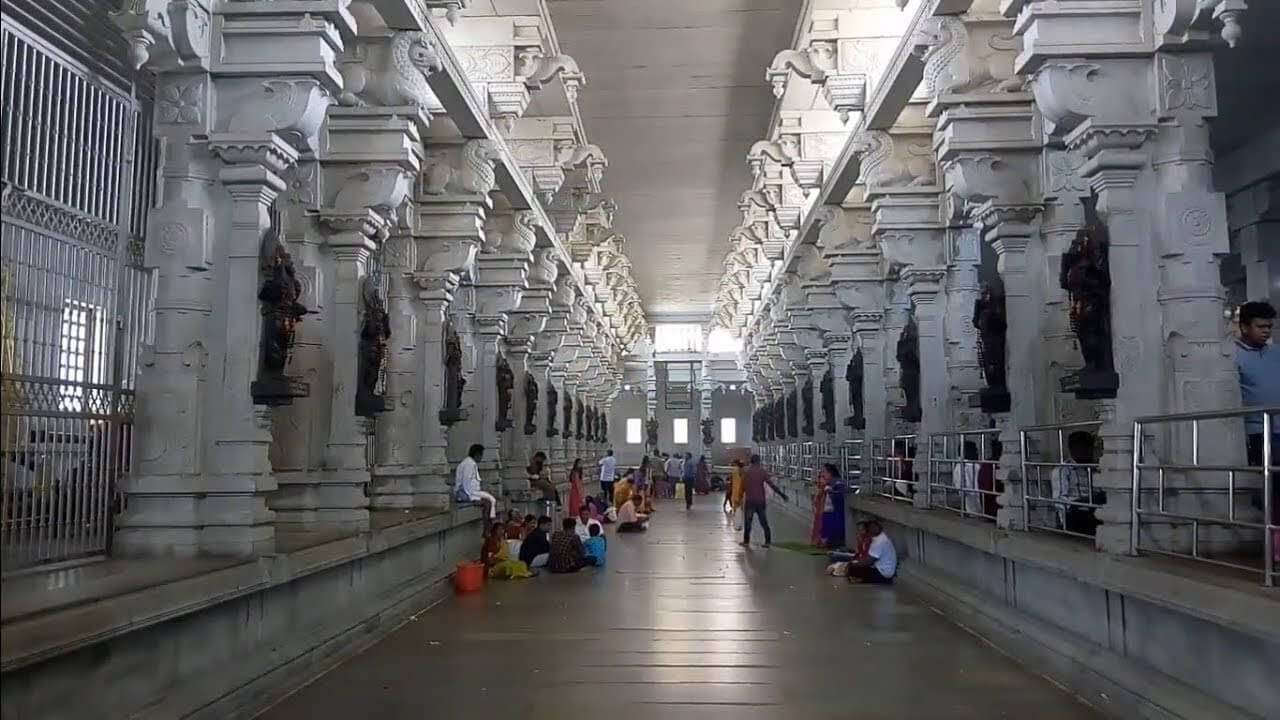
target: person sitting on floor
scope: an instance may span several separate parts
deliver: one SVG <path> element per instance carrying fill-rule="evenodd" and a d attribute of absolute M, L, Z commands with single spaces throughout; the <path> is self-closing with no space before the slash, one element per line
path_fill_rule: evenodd
<path fill-rule="evenodd" d="M 508 511 L 505 523 L 506 540 L 522 540 L 525 534 L 525 524 L 531 516 L 527 516 L 523 519 L 519 517 L 516 511 L 513 509 Z"/>
<path fill-rule="evenodd" d="M 562 520 L 562 529 L 551 536 L 551 547 L 550 556 L 547 567 L 552 573 L 572 573 L 576 572 L 589 564 L 582 541 L 576 533 L 576 517 Z"/>
<path fill-rule="evenodd" d="M 828 555 L 833 562 L 828 566 L 827 571 L 828 575 L 847 576 L 849 563 L 851 561 L 868 557 L 871 540 L 866 521 L 859 521 L 856 525 L 856 534 L 852 552 L 833 551 Z"/>
<path fill-rule="evenodd" d="M 615 483 L 612 499 L 615 507 L 620 509 L 625 502 L 631 497 L 634 487 L 632 480 L 633 474 L 631 470 L 628 470 L 619 481 Z"/>
<path fill-rule="evenodd" d="M 641 492 L 633 493 L 632 500 L 637 512 L 638 513 L 647 517 L 652 515 L 655 510 L 652 500 L 652 495 Z"/>
<path fill-rule="evenodd" d="M 639 513 L 635 503 L 635 498 L 629 497 L 625 503 L 618 509 L 618 517 L 619 523 L 617 532 L 640 532 L 646 529 L 648 519 L 648 515 Z"/>
<path fill-rule="evenodd" d="M 603 534 L 603 527 L 598 524 L 594 524 L 589 527 L 589 537 L 584 543 L 584 549 L 589 563 L 598 568 L 605 567 L 607 548 L 607 541 Z"/>
<path fill-rule="evenodd" d="M 496 521 L 491 527 L 482 550 L 481 559 L 487 570 L 488 576 L 493 579 L 519 579 L 528 578 L 534 575 L 526 563 L 512 557 L 507 544 L 505 524 Z"/>
<path fill-rule="evenodd" d="M 871 539 L 865 556 L 851 561 L 848 567 L 848 578 L 850 583 L 891 584 L 896 574 L 897 566 L 896 550 L 890 538 L 885 534 L 879 521 L 872 519 L 866 523 L 867 531 Z"/>
<path fill-rule="evenodd" d="M 552 520 L 547 516 L 542 516 L 537 519 L 535 527 L 525 538 L 522 542 L 518 556 L 520 560 L 532 568 L 538 568 L 546 566 L 549 560 L 550 546 L 549 536 Z"/>
<path fill-rule="evenodd" d="M 590 536 L 589 527 L 601 527 L 601 523 L 597 520 L 591 517 L 591 506 L 588 504 L 582 504 L 578 510 L 577 521 L 575 527 L 575 532 L 584 543 Z"/>

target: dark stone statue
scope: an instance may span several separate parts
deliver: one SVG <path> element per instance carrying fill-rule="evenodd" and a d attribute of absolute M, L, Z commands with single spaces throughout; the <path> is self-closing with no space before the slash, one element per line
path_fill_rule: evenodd
<path fill-rule="evenodd" d="M 788 398 L 786 402 L 785 435 L 788 438 L 794 439 L 799 437 L 799 390 L 793 390 Z"/>
<path fill-rule="evenodd" d="M 540 388 L 535 376 L 531 373 L 526 373 L 524 390 L 526 406 L 523 431 L 526 436 L 533 436 L 536 432 L 536 421 Z"/>
<path fill-rule="evenodd" d="M 979 361 L 986 384 L 979 394 L 979 403 L 982 410 L 988 413 L 1004 413 L 1011 409 L 1011 397 L 1007 387 L 1006 368 L 1006 343 L 1007 323 L 1005 295 L 1002 281 L 997 279 L 984 285 L 974 307 L 973 323 L 978 335 Z"/>
<path fill-rule="evenodd" d="M 785 398 L 780 398 L 774 401 L 772 414 L 773 418 L 774 435 L 773 439 L 777 440 L 781 440 L 785 439 L 787 435 L 786 431 L 787 419 L 786 406 L 787 404 Z"/>
<path fill-rule="evenodd" d="M 440 423 L 448 426 L 466 419 L 469 415 L 462 407 L 463 392 L 466 382 L 462 370 L 462 347 L 460 338 L 450 322 L 444 328 L 444 363 L 445 375 L 443 408 L 439 412 Z"/>
<path fill-rule="evenodd" d="M 357 394 L 355 400 L 357 416 L 372 417 L 392 409 L 389 399 L 379 392 L 388 353 L 388 344 L 391 334 L 389 318 L 376 279 L 371 275 L 364 278 L 362 290 L 364 313 L 359 342 Z"/>
<path fill-rule="evenodd" d="M 585 439 L 584 428 L 584 406 L 581 399 L 579 398 L 576 403 L 575 424 L 575 438 L 579 440 Z"/>
<path fill-rule="evenodd" d="M 847 368 L 845 377 L 848 391 L 851 415 L 844 422 L 848 425 L 859 430 L 865 429 L 864 379 L 863 356 L 860 347 L 853 355 Z"/>
<path fill-rule="evenodd" d="M 919 342 L 918 329 L 913 316 L 902 331 L 896 346 L 896 356 L 901 374 L 901 386 L 905 396 L 905 405 L 899 408 L 899 418 L 909 422 L 919 422 L 922 417 L 922 407 L 920 393 L 921 378 L 920 373 Z"/>
<path fill-rule="evenodd" d="M 1086 202 L 1086 224 L 1078 232 L 1067 252 L 1062 255 L 1060 270 L 1060 286 L 1068 291 L 1070 303 L 1070 322 L 1077 339 L 1084 362 L 1082 369 L 1063 378 L 1061 390 L 1073 393 L 1080 399 L 1114 398 L 1119 385 L 1119 377 L 1114 368 L 1110 316 L 1109 241 L 1105 224 L 1096 216 L 1091 203 Z"/>
<path fill-rule="evenodd" d="M 567 440 L 575 437 L 573 423 L 574 419 L 573 408 L 573 398 L 566 392 L 563 400 L 562 415 L 564 436 Z"/>
<path fill-rule="evenodd" d="M 814 419 L 815 412 L 814 393 L 815 389 L 812 377 L 809 377 L 806 381 L 800 391 L 801 395 L 801 429 L 804 436 L 812 438 L 814 434 Z"/>
<path fill-rule="evenodd" d="M 702 441 L 704 449 L 709 448 L 713 445 L 715 440 L 714 433 L 715 422 L 713 418 L 708 417 L 700 419 L 700 425 L 702 436 Z"/>
<path fill-rule="evenodd" d="M 823 417 L 820 427 L 823 432 L 831 434 L 836 432 L 836 415 L 834 385 L 834 369 L 827 372 L 823 377 L 820 384 L 821 405 Z"/>
<path fill-rule="evenodd" d="M 658 447 L 659 424 L 657 418 L 651 417 L 646 420 L 646 437 L 648 446 L 652 449 Z"/>
<path fill-rule="evenodd" d="M 261 270 L 262 284 L 258 293 L 263 321 L 260 338 L 259 366 L 256 379 L 251 383 L 250 391 L 255 404 L 274 406 L 291 404 L 293 398 L 309 396 L 309 384 L 285 373 L 295 336 L 296 326 L 309 311 L 299 301 L 302 291 L 291 256 L 285 249 L 280 237 L 279 213 L 273 208 L 271 224 L 264 236 L 261 258 Z"/>
<path fill-rule="evenodd" d="M 607 414 L 602 413 L 600 418 L 601 436 L 601 442 L 608 442 L 609 437 L 608 430 L 608 421 Z"/>
<path fill-rule="evenodd" d="M 495 431 L 502 432 L 513 427 L 514 423 L 511 417 L 515 379 L 514 373 L 508 361 L 504 355 L 499 353 L 496 360 L 495 375 L 497 394 L 497 416 L 495 422 Z"/>
<path fill-rule="evenodd" d="M 557 426 L 557 420 L 559 412 L 559 395 L 557 390 L 553 384 L 549 382 L 546 393 L 546 400 L 547 404 L 546 415 L 547 426 L 546 435 L 549 438 L 554 438 L 560 435 Z"/>

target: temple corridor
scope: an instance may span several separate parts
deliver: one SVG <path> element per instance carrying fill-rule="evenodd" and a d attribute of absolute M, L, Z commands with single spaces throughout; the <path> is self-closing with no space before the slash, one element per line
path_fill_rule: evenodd
<path fill-rule="evenodd" d="M 490 582 L 481 593 L 450 598 L 420 614 L 371 649 L 327 673 L 265 714 L 265 720 L 302 720 L 325 717 L 416 718 L 425 717 L 563 718 L 589 715 L 622 718 L 857 718 L 864 720 L 899 718 L 1040 718 L 1047 720 L 1096 717 L 1091 709 L 943 617 L 908 587 L 853 586 L 821 573 L 826 560 L 779 547 L 742 549 L 714 497 L 703 497 L 690 514 L 674 500 L 664 503 L 646 535 L 617 535 L 609 531 L 608 568 L 564 576 L 545 573 L 528 581 Z M 771 515 L 778 542 L 801 538 L 800 526 L 775 507 Z"/>

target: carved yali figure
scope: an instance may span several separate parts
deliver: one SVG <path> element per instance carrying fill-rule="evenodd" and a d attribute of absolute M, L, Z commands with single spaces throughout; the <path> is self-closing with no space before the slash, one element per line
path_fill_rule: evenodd
<path fill-rule="evenodd" d="M 450 323 L 445 328 L 444 357 L 445 379 L 445 388 L 444 406 L 440 413 L 441 424 L 449 425 L 466 419 L 468 414 L 462 408 L 463 391 L 466 383 L 462 370 L 462 349 L 460 337 Z"/>
<path fill-rule="evenodd" d="M 1006 340 L 1007 324 L 1003 284 L 997 279 L 983 285 L 980 295 L 975 302 L 972 322 L 978 333 L 978 348 L 980 365 L 987 385 L 979 394 L 980 406 L 987 413 L 1000 413 L 1010 411 L 1011 398 L 1007 388 L 1006 371 Z"/>
<path fill-rule="evenodd" d="M 525 402 L 524 435 L 529 436 L 536 434 L 536 421 L 540 389 L 536 377 L 531 373 L 526 373 L 524 386 Z"/>
<path fill-rule="evenodd" d="M 659 424 L 656 418 L 650 417 L 646 422 L 646 432 L 648 445 L 652 448 L 656 448 L 658 444 Z"/>
<path fill-rule="evenodd" d="M 860 430 L 865 428 L 864 391 L 864 379 L 863 356 L 860 348 L 854 354 L 847 368 L 845 377 L 848 391 L 851 416 L 845 420 L 846 425 Z"/>
<path fill-rule="evenodd" d="M 911 318 L 900 335 L 896 348 L 896 356 L 901 372 L 901 385 L 905 398 L 905 404 L 899 411 L 900 418 L 909 422 L 919 422 L 922 417 L 922 408 L 920 394 L 920 367 L 918 331 L 914 318 Z"/>
<path fill-rule="evenodd" d="M 557 419 L 559 411 L 559 393 L 553 384 L 549 383 L 546 393 L 547 408 L 546 413 L 547 425 L 546 436 L 549 438 L 556 438 L 559 434 L 557 427 Z"/>
<path fill-rule="evenodd" d="M 378 392 L 388 353 L 388 342 L 391 336 L 391 328 L 388 314 L 381 296 L 379 284 L 373 276 L 366 276 L 362 284 L 362 297 L 364 305 L 364 313 L 359 342 L 358 367 L 358 381 L 356 399 L 356 415 L 371 417 L 391 409 L 384 395 Z"/>
<path fill-rule="evenodd" d="M 1106 228 L 1093 211 L 1092 203 L 1085 201 L 1086 223 L 1078 232 L 1067 252 L 1062 255 L 1060 270 L 1060 286 L 1069 293 L 1071 327 L 1077 338 L 1085 368 L 1062 379 L 1062 391 L 1075 393 L 1081 399 L 1115 398 L 1119 383 L 1118 374 L 1114 371 L 1110 319 L 1109 241 Z"/>
<path fill-rule="evenodd" d="M 495 367 L 495 378 L 497 393 L 497 416 L 495 420 L 495 431 L 503 432 L 511 428 L 514 424 L 510 416 L 513 397 L 513 392 L 515 380 L 514 374 L 509 363 L 504 355 L 498 354 Z"/>
<path fill-rule="evenodd" d="M 288 405 L 296 397 L 305 397 L 310 393 L 308 384 L 284 374 L 295 338 L 296 325 L 310 311 L 298 301 L 303 291 L 291 257 L 280 241 L 279 214 L 273 207 L 271 214 L 271 223 L 264 237 L 261 271 L 263 281 L 258 293 L 263 321 L 260 339 L 260 358 L 256 381 L 252 381 L 250 390 L 256 404 L 271 405 Z"/>
<path fill-rule="evenodd" d="M 708 417 L 701 419 L 700 424 L 702 439 L 704 447 L 709 447 L 714 444 L 714 428 L 715 422 L 713 418 Z"/>

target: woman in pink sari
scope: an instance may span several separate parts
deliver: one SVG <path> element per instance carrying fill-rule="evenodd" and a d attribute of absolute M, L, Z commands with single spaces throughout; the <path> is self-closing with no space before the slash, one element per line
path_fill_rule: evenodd
<path fill-rule="evenodd" d="M 813 498 L 813 519 L 811 527 L 810 544 L 819 547 L 823 546 L 823 521 L 825 513 L 827 494 L 827 488 L 823 473 L 819 472 L 815 481 L 815 490 Z"/>
<path fill-rule="evenodd" d="M 575 459 L 569 474 L 570 491 L 569 496 L 569 504 L 570 512 L 577 513 L 584 503 L 583 473 L 580 459 Z"/>

